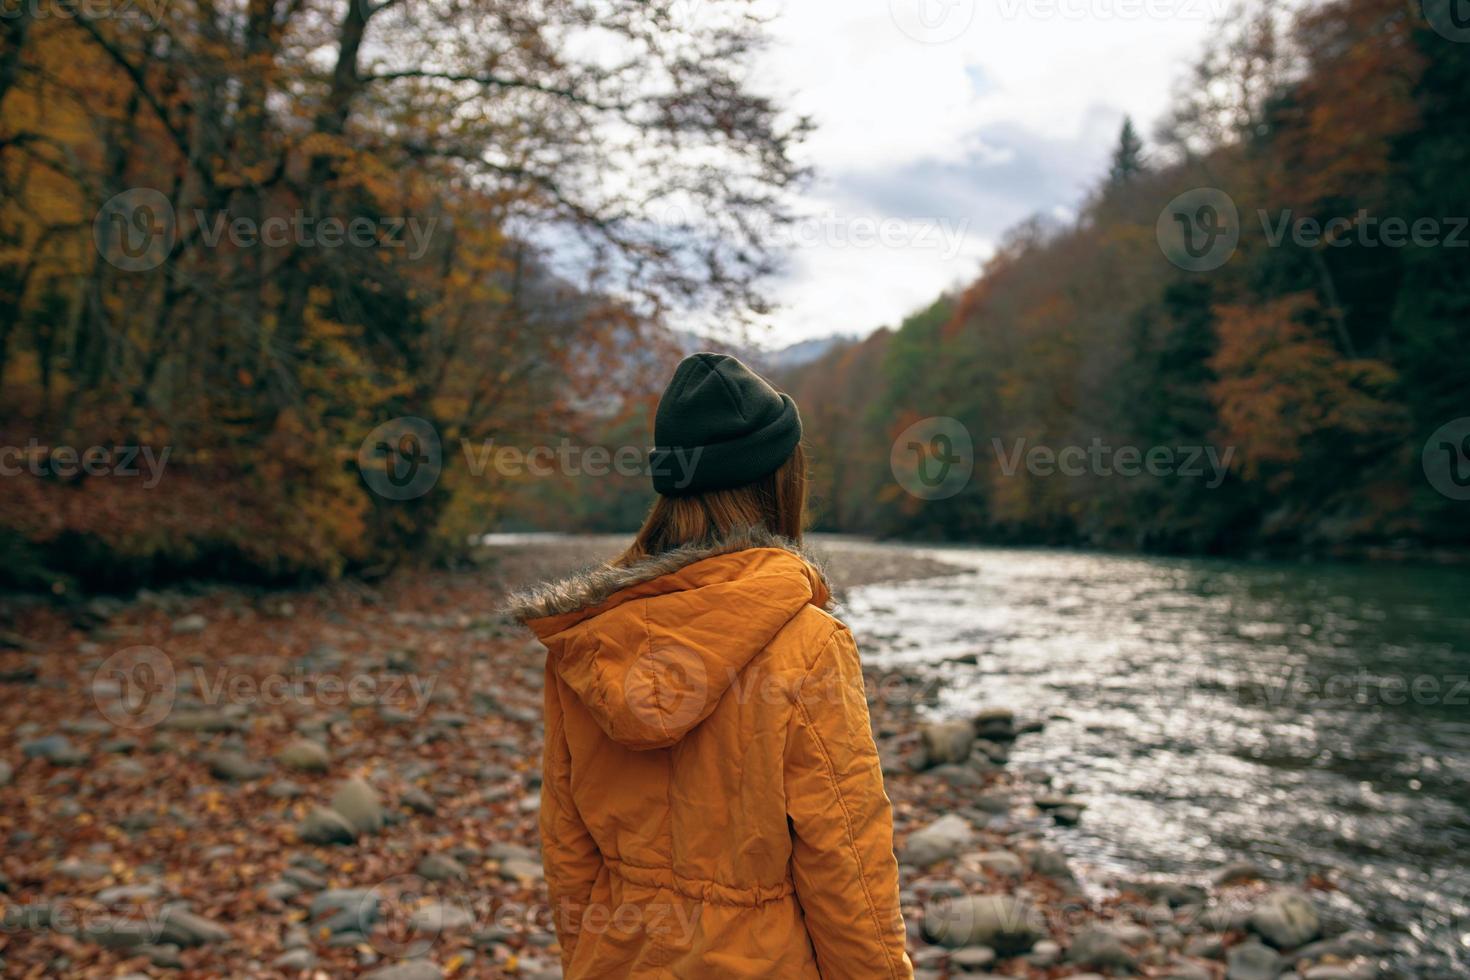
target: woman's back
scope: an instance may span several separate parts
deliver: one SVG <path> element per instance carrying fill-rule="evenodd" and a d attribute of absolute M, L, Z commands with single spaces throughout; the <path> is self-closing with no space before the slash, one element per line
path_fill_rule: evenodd
<path fill-rule="evenodd" d="M 762 532 L 744 531 L 712 544 L 682 548 L 543 588 L 519 601 L 515 610 L 548 645 L 542 816 L 543 850 L 568 977 L 908 977 L 888 807 L 870 731 L 856 649 L 846 628 L 823 609 L 830 596 L 820 573 L 785 541 Z"/>

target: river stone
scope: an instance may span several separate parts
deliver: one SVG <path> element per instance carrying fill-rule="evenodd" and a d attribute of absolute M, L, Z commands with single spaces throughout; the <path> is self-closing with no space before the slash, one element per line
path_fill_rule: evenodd
<path fill-rule="evenodd" d="M 272 965 L 277 969 L 288 972 L 296 972 L 310 970 L 315 966 L 316 960 L 315 955 L 310 948 L 292 948 L 283 953 L 274 960 Z"/>
<path fill-rule="evenodd" d="M 1001 875 L 1014 878 L 1024 877 L 1025 867 L 1021 859 L 1015 854 L 1008 851 L 999 850 L 979 852 L 972 857 L 984 867 Z"/>
<path fill-rule="evenodd" d="M 103 916 L 84 925 L 80 934 L 82 939 L 110 949 L 136 948 L 150 945 L 159 938 L 158 931 L 152 923 L 142 920 L 122 919 Z"/>
<path fill-rule="evenodd" d="M 314 896 L 309 909 L 315 929 L 323 929 L 332 934 L 368 934 L 379 917 L 380 903 L 378 894 L 370 889 L 350 888 L 329 890 Z"/>
<path fill-rule="evenodd" d="M 980 710 L 972 719 L 973 730 L 979 737 L 993 739 L 1009 740 L 1015 737 L 1014 713 L 1010 708 L 994 707 Z"/>
<path fill-rule="evenodd" d="M 1067 954 L 1067 960 L 1078 965 L 1133 970 L 1136 965 L 1134 957 L 1124 948 L 1121 938 L 1114 930 L 1100 926 L 1092 926 L 1082 930 L 1073 938 Z"/>
<path fill-rule="evenodd" d="M 908 836 L 900 855 L 901 862 L 922 868 L 956 856 L 973 841 L 974 831 L 969 823 L 958 815 L 947 814 Z"/>
<path fill-rule="evenodd" d="M 1322 964 L 1307 969 L 1302 975 L 1302 980 L 1371 980 L 1379 975 L 1375 969 L 1370 967 L 1366 970 L 1360 970 L 1338 964 Z"/>
<path fill-rule="evenodd" d="M 162 917 L 161 940 L 183 946 L 193 946 L 225 941 L 230 938 L 230 932 L 224 927 L 204 917 L 179 907 L 173 907 L 163 910 Z"/>
<path fill-rule="evenodd" d="M 972 806 L 976 809 L 989 814 L 1002 815 L 1009 813 L 1013 805 L 1013 799 L 1010 793 L 1002 791 L 978 793 L 971 802 Z"/>
<path fill-rule="evenodd" d="M 540 860 L 513 858 L 502 860 L 498 872 L 501 878 L 507 881 L 538 881 L 545 875 Z"/>
<path fill-rule="evenodd" d="M 24 743 L 22 747 L 23 754 L 28 758 L 42 758 L 58 766 L 80 766 L 88 760 L 88 754 L 74 745 L 64 735 L 56 734 Z"/>
<path fill-rule="evenodd" d="M 1289 960 L 1299 963 L 1304 960 L 1314 961 L 1330 957 L 1335 959 L 1348 960 L 1358 956 L 1376 956 L 1388 952 L 1390 947 L 1372 933 L 1359 931 L 1350 931 L 1341 935 L 1310 944 L 1294 951 L 1290 956 Z"/>
<path fill-rule="evenodd" d="M 952 948 L 976 945 L 988 946 L 1003 956 L 1017 955 L 1030 949 L 1046 933 L 1039 913 L 1028 903 L 1007 895 L 978 895 L 932 902 L 926 906 L 923 921 L 924 935 L 929 941 Z"/>
<path fill-rule="evenodd" d="M 310 891 L 319 891 L 327 887 L 327 882 L 321 875 L 308 867 L 292 866 L 282 870 L 282 878 L 300 889 Z"/>
<path fill-rule="evenodd" d="M 1294 889 L 1279 889 L 1264 896 L 1256 905 L 1249 918 L 1249 927 L 1277 949 L 1285 949 L 1300 946 L 1318 937 L 1321 930 L 1320 918 L 1311 900 L 1303 893 Z"/>
<path fill-rule="evenodd" d="M 157 883 L 140 883 L 113 886 L 103 889 L 94 896 L 95 901 L 108 906 L 125 902 L 141 903 L 159 898 L 162 894 L 162 886 Z"/>
<path fill-rule="evenodd" d="M 211 774 L 222 780 L 233 782 L 247 782 L 261 777 L 269 770 L 266 766 L 250 759 L 238 752 L 230 751 L 222 751 L 209 755 L 206 760 Z"/>
<path fill-rule="evenodd" d="M 1213 980 L 1214 976 L 1210 969 L 1200 964 L 1185 960 L 1175 959 L 1168 965 L 1164 980 Z"/>
<path fill-rule="evenodd" d="M 919 732 L 924 759 L 927 766 L 963 762 L 969 757 L 974 741 L 974 730 L 971 725 L 962 721 L 947 721 L 922 725 Z"/>
<path fill-rule="evenodd" d="M 298 827 L 298 834 L 303 841 L 315 844 L 353 843 L 357 838 L 357 829 L 347 820 L 334 810 L 324 807 L 316 807 L 307 816 Z"/>
<path fill-rule="evenodd" d="M 415 932 L 436 936 L 443 932 L 469 928 L 474 924 L 474 917 L 468 909 L 458 905 L 433 902 L 414 911 L 409 920 L 409 926 Z"/>
<path fill-rule="evenodd" d="M 208 622 L 202 614 L 190 614 L 175 620 L 172 624 L 172 632 L 176 634 L 192 634 L 202 632 L 207 628 Z"/>
<path fill-rule="evenodd" d="M 1046 845 L 1040 845 L 1033 849 L 1030 855 L 1031 866 L 1036 873 L 1047 877 L 1065 881 L 1074 880 L 1074 876 L 1064 855 L 1058 850 Z"/>
<path fill-rule="evenodd" d="M 362 980 L 438 980 L 444 975 L 438 966 L 427 960 L 419 959 L 389 966 L 381 967 L 363 975 Z"/>
<path fill-rule="evenodd" d="M 1216 934 L 1207 934 L 1191 938 L 1186 944 L 1184 950 L 1185 955 L 1194 958 L 1223 960 L 1225 956 L 1223 937 Z"/>
<path fill-rule="evenodd" d="M 162 727 L 173 729 L 211 733 L 234 731 L 241 727 L 240 721 L 212 708 L 189 711 L 174 711 L 161 723 Z"/>
<path fill-rule="evenodd" d="M 420 876 L 430 881 L 443 881 L 466 878 L 467 874 L 465 867 L 454 858 L 444 854 L 431 854 L 424 857 L 418 864 L 416 870 Z"/>
<path fill-rule="evenodd" d="M 180 955 L 180 947 L 173 943 L 162 943 L 162 944 L 142 947 L 138 951 L 149 958 L 151 964 L 155 966 L 174 969 L 181 969 L 183 965 Z"/>
<path fill-rule="evenodd" d="M 416 787 L 410 787 L 401 794 L 399 800 L 399 805 L 417 813 L 427 815 L 435 815 L 437 808 L 432 797 L 423 789 Z"/>
<path fill-rule="evenodd" d="M 950 957 L 951 965 L 965 972 L 984 970 L 994 963 L 996 956 L 995 951 L 988 946 L 967 946 L 956 950 Z"/>
<path fill-rule="evenodd" d="M 1035 944 L 1026 958 L 1031 965 L 1043 968 L 1048 968 L 1059 962 L 1062 956 L 1062 951 L 1060 945 L 1051 939 L 1043 939 Z"/>
<path fill-rule="evenodd" d="M 1283 961 L 1277 953 L 1255 940 L 1249 940 L 1230 949 L 1227 955 L 1227 980 L 1276 980 L 1282 971 Z"/>
<path fill-rule="evenodd" d="M 373 787 L 360 777 L 353 777 L 343 782 L 331 798 L 331 808 L 343 817 L 360 833 L 371 833 L 380 830 L 383 824 L 383 814 L 380 799 Z"/>
<path fill-rule="evenodd" d="M 1219 868 L 1211 875 L 1211 883 L 1218 888 L 1264 878 L 1264 872 L 1258 865 L 1249 861 L 1235 861 Z"/>
<path fill-rule="evenodd" d="M 327 748 L 319 742 L 311 739 L 302 738 L 294 741 L 284 748 L 278 756 L 279 761 L 288 768 L 303 771 L 323 772 L 328 768 L 330 757 Z"/>
<path fill-rule="evenodd" d="M 73 857 L 69 857 L 58 864 L 54 869 L 56 873 L 71 880 L 82 881 L 90 881 L 108 877 L 112 872 L 111 866 L 103 862 L 89 860 Z"/>

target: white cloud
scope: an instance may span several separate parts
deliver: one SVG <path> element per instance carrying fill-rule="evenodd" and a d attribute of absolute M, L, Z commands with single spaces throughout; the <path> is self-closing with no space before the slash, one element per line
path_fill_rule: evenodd
<path fill-rule="evenodd" d="M 853 221 L 892 218 L 960 224 L 967 230 L 959 247 L 943 251 L 914 244 L 859 247 L 821 236 L 794 246 L 790 272 L 774 290 L 783 307 L 772 319 L 772 342 L 783 343 L 835 332 L 862 332 L 897 321 L 955 283 L 969 280 L 1004 229 L 1031 213 L 1073 208 L 1104 165 L 1122 116 L 1130 113 L 1145 133 L 1167 106 L 1172 84 L 1200 48 L 1224 0 L 849 0 L 844 3 L 786 0 L 771 23 L 775 44 L 758 69 L 762 87 L 816 120 L 818 131 L 803 152 L 823 177 L 800 204 L 804 211 Z"/>

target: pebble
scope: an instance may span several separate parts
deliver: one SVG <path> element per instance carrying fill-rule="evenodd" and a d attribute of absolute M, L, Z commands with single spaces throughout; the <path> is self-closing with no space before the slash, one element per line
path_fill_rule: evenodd
<path fill-rule="evenodd" d="M 1090 926 L 1083 929 L 1074 936 L 1067 953 L 1067 960 L 1080 965 L 1109 968 L 1126 971 L 1131 971 L 1137 967 L 1137 961 L 1124 947 L 1122 940 L 1114 929 L 1103 926 Z"/>
<path fill-rule="evenodd" d="M 1320 917 L 1312 901 L 1301 891 L 1294 889 L 1279 889 L 1265 895 L 1253 908 L 1248 921 L 1249 927 L 1271 945 L 1279 949 L 1287 949 L 1303 945 L 1318 937 L 1321 931 Z"/>
<path fill-rule="evenodd" d="M 332 889 L 321 893 L 313 898 L 308 910 L 317 928 L 324 928 L 330 933 L 368 933 L 379 916 L 379 898 L 377 893 L 368 889 L 353 888 L 349 889 Z"/>
<path fill-rule="evenodd" d="M 1260 879 L 1265 877 L 1263 870 L 1253 862 L 1247 861 L 1236 861 L 1222 867 L 1213 873 L 1211 877 L 1212 884 L 1218 888 L 1226 886 Z"/>
<path fill-rule="evenodd" d="M 293 770 L 312 772 L 323 772 L 329 767 L 330 755 L 327 748 L 319 742 L 311 739 L 302 738 L 293 741 L 282 750 L 277 757 L 283 766 Z"/>
<path fill-rule="evenodd" d="M 312 969 L 316 962 L 316 956 L 310 948 L 292 948 L 283 953 L 274 960 L 272 964 L 276 969 L 292 971 L 304 971 Z"/>
<path fill-rule="evenodd" d="M 989 946 L 1001 955 L 1014 955 L 1025 952 L 1045 935 L 1044 923 L 1036 909 L 1025 901 L 1006 895 L 978 895 L 929 903 L 924 909 L 923 932 L 931 942 L 954 948 L 975 945 Z"/>
<path fill-rule="evenodd" d="M 900 862 L 922 868 L 954 857 L 973 842 L 975 832 L 968 822 L 955 814 L 947 814 L 909 835 L 898 855 Z"/>
<path fill-rule="evenodd" d="M 307 815 L 298 828 L 298 834 L 303 841 L 316 844 L 349 844 L 355 842 L 357 835 L 356 827 L 334 810 L 324 807 L 316 807 Z"/>
<path fill-rule="evenodd" d="M 986 946 L 967 946 L 954 951 L 950 958 L 951 964 L 966 972 L 982 970 L 993 964 L 996 958 L 996 951 Z"/>
<path fill-rule="evenodd" d="M 121 903 L 139 903 L 158 899 L 162 894 L 162 886 L 156 883 L 144 883 L 112 886 L 99 891 L 93 898 L 102 905 L 111 905 Z"/>
<path fill-rule="evenodd" d="M 23 754 L 28 758 L 42 758 L 58 766 L 78 766 L 84 764 L 89 758 L 88 753 L 74 745 L 64 735 L 57 734 L 22 743 Z"/>
<path fill-rule="evenodd" d="M 963 762 L 969 758 L 975 741 L 975 729 L 970 723 L 962 721 L 945 721 L 921 725 L 918 730 L 923 763 L 926 768 L 948 763 Z"/>
<path fill-rule="evenodd" d="M 433 902 L 419 908 L 410 916 L 409 923 L 411 929 L 418 933 L 433 935 L 437 935 L 443 932 L 470 928 L 474 923 L 474 915 L 463 905 Z"/>
<path fill-rule="evenodd" d="M 183 635 L 198 633 L 204 631 L 208 625 L 208 620 L 201 614 L 189 614 L 174 621 L 171 628 L 173 633 Z"/>
<path fill-rule="evenodd" d="M 417 866 L 416 871 L 420 876 L 430 881 L 461 880 L 467 878 L 467 870 L 459 861 L 445 854 L 430 854 L 421 859 Z"/>
<path fill-rule="evenodd" d="M 259 778 L 269 771 L 266 766 L 248 758 L 241 753 L 233 751 L 224 751 L 210 754 L 206 761 L 212 775 L 222 780 L 233 782 L 247 782 Z"/>
<path fill-rule="evenodd" d="M 1026 958 L 1028 963 L 1041 968 L 1048 968 L 1059 962 L 1062 956 L 1062 950 L 1059 944 L 1049 939 L 1045 939 L 1036 943 Z"/>
<path fill-rule="evenodd" d="M 380 799 L 375 789 L 361 777 L 354 777 L 344 781 L 338 788 L 331 799 L 331 809 L 342 816 L 359 834 L 379 832 L 383 825 L 383 813 Z"/>
<path fill-rule="evenodd" d="M 138 951 L 147 955 L 152 965 L 160 967 L 177 969 L 183 967 L 183 962 L 180 956 L 180 947 L 172 942 L 145 947 Z"/>
<path fill-rule="evenodd" d="M 431 795 L 419 787 L 409 787 L 399 796 L 399 805 L 416 813 L 427 815 L 434 815 L 438 809 Z"/>
<path fill-rule="evenodd" d="M 509 881 L 540 880 L 544 875 L 544 870 L 540 861 L 520 858 L 511 858 L 500 862 L 499 874 L 502 879 Z"/>
<path fill-rule="evenodd" d="M 986 868 L 1006 877 L 1020 878 L 1024 875 L 1025 867 L 1021 859 L 1014 853 L 1007 851 L 988 851 L 975 854 L 974 859 Z"/>
<path fill-rule="evenodd" d="M 211 920 L 179 907 L 171 907 L 164 910 L 161 917 L 162 924 L 161 935 L 165 940 L 183 946 L 194 946 L 224 941 L 231 937 L 226 928 Z"/>
<path fill-rule="evenodd" d="M 282 872 L 282 878 L 303 890 L 318 891 L 326 887 L 327 883 L 325 879 L 313 871 L 305 867 L 297 866 L 290 866 Z"/>
<path fill-rule="evenodd" d="M 427 960 L 411 960 L 406 962 L 389 966 L 381 967 L 363 975 L 362 980 L 439 980 L 444 974 L 438 966 Z"/>
<path fill-rule="evenodd" d="M 1277 953 L 1255 940 L 1249 940 L 1230 949 L 1227 955 L 1227 980 L 1276 980 L 1282 971 L 1282 959 Z"/>

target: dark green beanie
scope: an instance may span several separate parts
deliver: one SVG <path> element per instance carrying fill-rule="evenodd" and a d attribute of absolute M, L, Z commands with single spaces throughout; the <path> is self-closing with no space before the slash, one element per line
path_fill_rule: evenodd
<path fill-rule="evenodd" d="M 803 434 L 795 401 L 775 389 L 733 356 L 707 352 L 690 355 L 679 364 L 658 405 L 650 461 L 655 491 L 663 495 L 676 496 L 747 485 L 777 470 L 791 455 Z"/>

